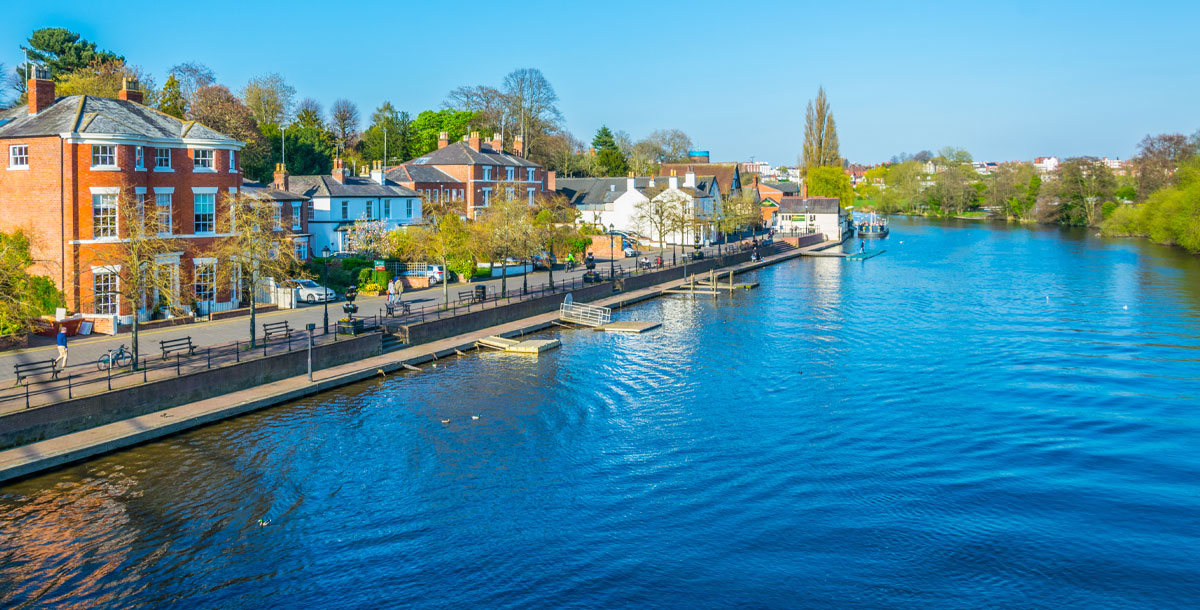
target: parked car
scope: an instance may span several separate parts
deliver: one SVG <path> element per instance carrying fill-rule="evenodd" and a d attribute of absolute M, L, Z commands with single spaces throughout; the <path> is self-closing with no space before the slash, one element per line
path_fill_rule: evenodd
<path fill-rule="evenodd" d="M 337 294 L 331 289 L 326 288 L 309 279 L 289 279 L 284 282 L 285 287 L 297 290 L 298 300 L 312 304 L 327 301 L 337 301 Z"/>
<path fill-rule="evenodd" d="M 624 256 L 628 258 L 636 257 L 640 255 L 640 251 L 630 246 L 624 247 Z"/>
<path fill-rule="evenodd" d="M 439 265 L 434 265 L 427 265 L 425 274 L 429 279 L 429 284 L 432 285 L 439 284 L 445 281 L 445 270 Z"/>

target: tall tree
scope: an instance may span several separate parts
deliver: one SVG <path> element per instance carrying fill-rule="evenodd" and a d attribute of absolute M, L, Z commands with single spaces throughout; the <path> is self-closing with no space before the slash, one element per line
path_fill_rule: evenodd
<path fill-rule="evenodd" d="M 1096 226 L 1102 220 L 1101 211 L 1103 203 L 1113 199 L 1116 182 L 1111 170 L 1106 165 L 1091 157 L 1078 157 L 1064 160 L 1056 172 L 1051 194 L 1060 202 L 1057 211 L 1059 222 L 1071 225 Z"/>
<path fill-rule="evenodd" d="M 166 114 L 183 119 L 187 110 L 187 100 L 182 93 L 180 83 L 174 74 L 169 74 L 159 97 L 158 109 Z"/>
<path fill-rule="evenodd" d="M 184 62 L 174 66 L 169 70 L 169 74 L 176 77 L 179 84 L 181 93 L 188 105 L 192 104 L 198 91 L 215 83 L 215 76 L 212 70 L 205 65 L 197 62 Z"/>
<path fill-rule="evenodd" d="M 1191 140 L 1180 133 L 1151 136 L 1147 135 L 1139 144 L 1139 153 L 1133 160 L 1134 173 L 1137 179 L 1139 198 L 1144 199 L 1151 193 L 1175 182 L 1175 172 L 1179 166 L 1198 154 L 1196 139 Z"/>
<path fill-rule="evenodd" d="M 241 163 L 246 174 L 255 179 L 265 179 L 270 176 L 272 165 L 270 161 L 270 146 L 261 135 L 252 112 L 227 88 L 221 85 L 211 85 L 197 91 L 186 115 L 189 120 L 193 120 L 224 134 L 246 143 L 243 149 Z"/>
<path fill-rule="evenodd" d="M 801 166 L 806 175 L 812 168 L 830 166 L 842 167 L 834 118 L 825 94 L 823 87 L 819 87 L 816 99 L 809 101 L 806 113 L 806 122 Z"/>
<path fill-rule="evenodd" d="M 100 97 L 117 98 L 125 79 L 135 79 L 143 93 L 143 103 L 149 106 L 156 106 L 158 94 L 153 79 L 139 67 L 127 65 L 123 60 L 97 60 L 91 64 L 60 76 L 56 89 L 56 94 L 64 96 L 73 95 L 88 95 Z"/>
<path fill-rule="evenodd" d="M 280 126 L 288 124 L 292 117 L 295 93 L 295 89 L 289 85 L 283 77 L 277 73 L 270 73 L 251 79 L 242 92 L 242 98 L 245 104 L 249 108 L 260 125 L 270 124 Z"/>
<path fill-rule="evenodd" d="M 445 108 L 450 110 L 473 113 L 475 122 L 471 127 L 476 130 L 486 133 L 487 130 L 498 131 L 507 135 L 513 133 L 513 123 L 517 116 L 509 114 L 509 104 L 505 94 L 498 89 L 484 85 L 458 87 L 449 93 L 444 103 Z"/>
<path fill-rule="evenodd" d="M 322 108 L 320 103 L 316 100 L 312 98 L 305 98 L 296 105 L 296 123 L 301 126 L 310 127 L 324 128 Z"/>
<path fill-rule="evenodd" d="M 63 28 L 41 28 L 33 32 L 26 44 L 19 47 L 26 52 L 31 60 L 47 65 L 55 78 L 91 65 L 96 62 L 124 62 L 124 58 L 110 51 L 98 49 L 96 44 L 81 38 L 79 34 Z"/>
<path fill-rule="evenodd" d="M 331 107 L 331 130 L 335 138 L 338 154 L 357 143 L 360 116 L 357 106 L 351 101 L 344 98 L 338 98 Z"/>
<path fill-rule="evenodd" d="M 472 111 L 459 111 L 451 109 L 446 109 L 438 111 L 422 111 L 409 126 L 412 136 L 410 153 L 412 157 L 417 157 L 433 151 L 437 149 L 440 134 L 446 131 L 450 142 L 458 141 L 471 130 L 471 126 L 477 123 L 477 113 Z"/>
<path fill-rule="evenodd" d="M 808 195 L 815 197 L 838 197 L 843 208 L 854 204 L 854 192 L 848 175 L 840 167 L 826 166 L 818 166 L 810 169 L 806 178 L 808 186 Z"/>
<path fill-rule="evenodd" d="M 520 68 L 506 75 L 501 87 L 508 107 L 508 116 L 512 118 L 515 133 L 523 136 L 526 157 L 534 157 L 541 153 L 541 148 L 547 136 L 557 128 L 563 116 L 557 107 L 558 97 L 553 88 L 540 70 L 535 68 Z"/>
<path fill-rule="evenodd" d="M 412 123 L 407 112 L 399 112 L 386 100 L 372 115 L 372 124 L 363 134 L 363 154 L 369 160 L 384 160 L 386 166 L 409 160 L 411 152 L 415 147 L 412 129 Z"/>
<path fill-rule="evenodd" d="M 628 167 L 625 157 L 622 153 L 611 130 L 606 126 L 601 126 L 594 137 L 592 143 L 597 162 L 606 176 L 622 176 L 627 173 Z"/>

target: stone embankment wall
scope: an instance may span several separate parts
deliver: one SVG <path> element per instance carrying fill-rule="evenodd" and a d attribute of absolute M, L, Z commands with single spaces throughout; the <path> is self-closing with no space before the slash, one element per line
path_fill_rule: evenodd
<path fill-rule="evenodd" d="M 299 350 L 165 379 L 13 413 L 0 417 L 0 449 L 22 445 L 94 427 L 300 375 L 307 373 L 307 350 Z M 313 349 L 314 369 L 326 368 L 380 354 L 382 350 L 380 335 L 373 333 L 368 335 L 318 346 Z"/>

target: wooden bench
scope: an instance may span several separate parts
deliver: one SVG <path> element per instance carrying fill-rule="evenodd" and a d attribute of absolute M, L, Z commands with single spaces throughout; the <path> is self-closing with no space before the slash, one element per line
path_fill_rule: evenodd
<path fill-rule="evenodd" d="M 268 323 L 263 323 L 264 341 L 269 341 L 272 336 L 281 335 L 289 339 L 292 331 L 287 321 L 280 321 L 282 322 Z"/>
<path fill-rule="evenodd" d="M 466 291 L 458 291 L 458 302 L 467 302 L 476 303 L 481 302 L 482 299 L 480 299 L 476 296 L 476 292 L 473 290 Z"/>
<path fill-rule="evenodd" d="M 17 386 L 21 384 L 23 380 L 33 375 L 49 373 L 52 377 L 56 381 L 60 370 L 56 367 L 56 360 L 49 360 L 24 363 L 19 363 L 14 365 Z"/>
<path fill-rule="evenodd" d="M 388 317 L 395 317 L 396 311 L 398 310 L 403 314 L 411 314 L 411 307 L 409 302 L 397 301 L 393 303 L 385 303 L 386 315 Z"/>
<path fill-rule="evenodd" d="M 196 347 L 192 342 L 190 336 L 181 338 L 160 341 L 160 349 L 162 352 L 162 359 L 166 359 L 170 353 L 178 351 L 186 351 L 189 356 L 193 355 Z"/>

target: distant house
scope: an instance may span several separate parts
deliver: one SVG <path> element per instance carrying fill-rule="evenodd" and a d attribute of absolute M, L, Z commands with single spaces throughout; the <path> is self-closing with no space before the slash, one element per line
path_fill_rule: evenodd
<path fill-rule="evenodd" d="M 350 247 L 346 234 L 357 219 L 384 221 L 384 229 L 390 230 L 422 222 L 422 202 L 417 192 L 384 178 L 381 162 L 376 162 L 369 175 L 355 177 L 350 175 L 340 159 L 335 159 L 331 175 L 288 176 L 285 170 L 277 174 L 273 187 L 309 200 L 307 224 L 309 239 L 307 246 L 314 254 L 328 247 L 334 252 L 347 251 Z"/>
<path fill-rule="evenodd" d="M 460 142 L 449 143 L 448 132 L 441 132 L 437 150 L 388 170 L 387 176 L 390 181 L 410 189 L 434 202 L 443 201 L 462 202 L 463 215 L 473 219 L 477 209 L 485 208 L 500 194 L 499 189 L 507 189 L 508 194 L 526 199 L 532 206 L 537 197 L 553 192 L 555 188 L 555 173 L 546 171 L 542 166 L 524 157 L 524 144 L 520 135 L 513 140 L 511 152 L 505 151 L 501 134 L 495 133 L 491 141 L 482 141 L 479 132 L 472 132 Z"/>
<path fill-rule="evenodd" d="M 779 204 L 775 219 L 774 229 L 783 234 L 805 234 L 811 232 L 823 233 L 826 240 L 835 240 L 843 241 L 853 234 L 852 220 L 849 213 L 841 208 L 839 199 L 823 197 L 785 197 Z"/>
<path fill-rule="evenodd" d="M 760 200 L 769 200 L 777 204 L 785 197 L 793 197 L 802 196 L 801 188 L 802 184 L 794 182 L 772 181 L 757 182 L 758 195 Z"/>
<path fill-rule="evenodd" d="M 647 202 L 679 198 L 692 221 L 691 226 L 685 231 L 672 231 L 663 236 L 665 242 L 679 244 L 692 243 L 698 238 L 703 243 L 716 240 L 715 218 L 716 204 L 720 197 L 717 183 L 714 176 L 698 176 L 694 173 L 686 173 L 683 178 L 677 177 L 577 178 L 556 180 L 557 192 L 566 198 L 570 204 L 581 212 L 581 221 L 606 228 L 610 226 L 620 232 L 637 234 L 656 240 L 660 237 L 639 215 Z"/>
<path fill-rule="evenodd" d="M 732 194 L 737 194 L 741 192 L 742 184 L 740 169 L 738 163 L 704 163 L 663 163 L 658 174 L 662 177 L 668 177 L 674 175 L 683 176 L 690 172 L 697 175 L 712 176 L 717 183 L 720 198 L 727 198 Z M 701 157 L 707 161 L 707 156 Z"/>
<path fill-rule="evenodd" d="M 1034 161 L 1034 165 L 1037 170 L 1042 173 L 1050 173 L 1056 171 L 1060 164 L 1059 158 L 1050 156 L 1052 157 L 1037 157 Z"/>

